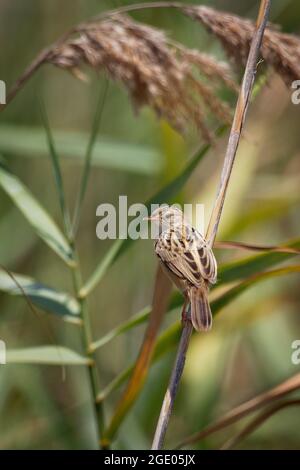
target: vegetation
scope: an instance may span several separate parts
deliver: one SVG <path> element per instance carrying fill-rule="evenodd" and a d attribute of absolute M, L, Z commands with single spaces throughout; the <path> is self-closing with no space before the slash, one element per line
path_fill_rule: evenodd
<path fill-rule="evenodd" d="M 300 108 L 291 102 L 291 83 L 300 77 L 300 43 L 292 16 L 299 16 L 298 2 L 282 0 L 280 9 L 270 11 L 270 20 L 281 25 L 284 32 L 268 24 L 261 49 L 263 64 L 259 63 L 245 128 L 228 188 L 218 234 L 208 222 L 218 186 L 234 110 L 240 133 L 252 86 L 240 87 L 255 30 L 254 21 L 260 2 L 224 2 L 224 9 L 237 10 L 235 15 L 197 5 L 175 2 L 160 2 L 131 5 L 115 9 L 111 2 L 100 13 L 97 1 L 84 6 L 77 1 L 63 11 L 56 0 L 36 11 L 33 2 L 28 1 L 23 13 L 17 1 L 1 3 L 1 30 L 7 46 L 0 77 L 8 84 L 7 106 L 3 105 L 0 120 L 1 245 L 0 250 L 1 338 L 7 345 L 7 366 L 0 365 L 0 412 L 3 430 L 0 448 L 150 448 L 181 332 L 180 314 L 183 300 L 156 265 L 151 240 L 98 240 L 96 236 L 96 207 L 103 202 L 117 203 L 119 195 L 126 194 L 130 203 L 204 202 L 209 237 L 214 245 L 219 267 L 218 283 L 211 289 L 210 300 L 215 320 L 210 334 L 193 334 L 167 435 L 165 447 L 228 448 L 298 448 L 299 368 L 292 361 L 292 343 L 298 339 L 299 216 L 298 143 L 297 121 Z M 14 44 L 10 43 L 11 29 L 21 25 Z M 53 20 L 60 11 L 60 25 Z"/>

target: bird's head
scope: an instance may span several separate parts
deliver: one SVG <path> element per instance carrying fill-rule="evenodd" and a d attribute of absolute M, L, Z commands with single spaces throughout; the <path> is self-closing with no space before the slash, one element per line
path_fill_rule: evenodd
<path fill-rule="evenodd" d="M 147 217 L 144 219 L 158 223 L 160 228 L 163 230 L 180 227 L 186 222 L 184 216 L 183 212 L 177 207 L 173 205 L 171 206 L 165 205 L 159 207 L 153 211 L 150 217 Z"/>

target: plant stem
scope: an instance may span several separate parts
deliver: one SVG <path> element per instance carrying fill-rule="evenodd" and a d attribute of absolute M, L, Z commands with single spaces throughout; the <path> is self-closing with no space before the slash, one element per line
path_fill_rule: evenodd
<path fill-rule="evenodd" d="M 188 349 L 189 343 L 193 328 L 190 318 L 187 318 L 184 323 L 180 341 L 176 358 L 172 372 L 167 390 L 165 394 L 153 442 L 152 446 L 152 450 L 158 450 L 162 448 L 169 421 L 173 408 L 175 398 L 184 367 L 185 363 L 186 355 Z"/>
<path fill-rule="evenodd" d="M 292 399 L 284 402 L 280 402 L 265 410 L 248 423 L 244 428 L 235 435 L 229 438 L 220 448 L 220 450 L 227 450 L 231 449 L 236 446 L 246 437 L 252 433 L 258 428 L 267 420 L 279 411 L 286 408 L 293 406 L 300 406 L 300 399 Z"/>
<path fill-rule="evenodd" d="M 183 8 L 186 4 L 184 2 L 170 1 L 160 1 L 156 2 L 149 2 L 139 3 L 121 6 L 109 11 L 103 12 L 89 20 L 85 23 L 83 23 L 84 25 L 97 20 L 115 15 L 127 13 L 141 10 L 154 9 L 168 9 L 172 8 L 177 9 Z"/>
<path fill-rule="evenodd" d="M 218 191 L 209 224 L 206 238 L 212 247 L 216 237 L 230 177 L 237 150 L 250 97 L 255 77 L 259 52 L 270 8 L 270 0 L 261 0 L 256 26 L 252 40 L 242 83 L 237 103 L 233 122 L 230 134 Z M 188 318 L 184 324 L 175 362 L 171 375 L 170 381 L 163 402 L 152 446 L 153 450 L 162 449 L 167 428 L 173 407 L 180 379 L 182 375 L 191 334 L 193 329 L 190 321 Z"/>
<path fill-rule="evenodd" d="M 97 104 L 95 116 L 84 160 L 84 164 L 78 194 L 75 207 L 71 232 L 70 232 L 73 239 L 75 239 L 76 234 L 79 224 L 80 215 L 84 198 L 86 192 L 88 180 L 90 172 L 91 162 L 94 146 L 101 123 L 103 114 L 104 106 L 107 95 L 109 84 L 107 77 L 105 80 L 104 88 L 99 91 L 98 106 Z"/>
<path fill-rule="evenodd" d="M 210 219 L 206 236 L 206 238 L 212 248 L 216 237 L 228 186 L 240 139 L 252 89 L 256 73 L 259 53 L 264 31 L 266 27 L 270 8 L 271 0 L 261 0 L 255 31 L 253 36 L 245 70 L 242 83 L 239 94 L 228 142 L 218 191 Z"/>
<path fill-rule="evenodd" d="M 15 83 L 9 91 L 6 99 L 6 103 L 0 105 L 0 111 L 4 110 L 8 105 L 15 97 L 18 93 L 32 76 L 46 61 L 48 56 L 52 51 L 56 47 L 57 47 L 63 43 L 75 30 L 72 28 L 61 36 L 58 40 L 46 48 L 41 51 L 34 60 L 34 61 L 30 63 L 18 80 Z"/>
<path fill-rule="evenodd" d="M 277 385 L 271 389 L 258 395 L 251 399 L 237 406 L 228 412 L 216 421 L 200 431 L 189 436 L 180 442 L 174 449 L 178 449 L 195 443 L 209 436 L 214 433 L 222 430 L 255 412 L 263 407 L 267 407 L 275 401 L 280 399 L 293 392 L 300 389 L 300 373 L 298 373 Z"/>
<path fill-rule="evenodd" d="M 73 242 L 73 252 L 75 261 L 75 265 L 72 269 L 72 274 L 73 284 L 80 307 L 80 314 L 82 321 L 82 341 L 86 354 L 92 359 L 92 363 L 88 367 L 88 371 L 93 403 L 95 418 L 97 425 L 97 441 L 100 447 L 100 438 L 104 430 L 105 425 L 104 422 L 104 415 L 102 403 L 97 403 L 97 396 L 100 389 L 99 378 L 95 358 L 95 353 L 91 350 L 91 345 L 93 341 L 89 314 L 86 299 L 80 297 L 79 292 L 82 286 L 82 279 L 81 274 L 78 254 Z"/>

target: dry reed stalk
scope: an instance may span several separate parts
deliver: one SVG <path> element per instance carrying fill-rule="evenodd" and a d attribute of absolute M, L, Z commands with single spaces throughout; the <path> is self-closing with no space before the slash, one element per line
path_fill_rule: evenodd
<path fill-rule="evenodd" d="M 235 435 L 228 439 L 222 446 L 219 450 L 227 450 L 231 449 L 236 446 L 246 437 L 252 433 L 267 420 L 279 411 L 288 408 L 292 406 L 300 406 L 300 399 L 293 399 L 282 402 L 280 402 L 262 412 L 252 420 L 239 432 Z"/>
<path fill-rule="evenodd" d="M 257 68 L 259 52 L 262 44 L 262 40 L 266 26 L 268 14 L 270 7 L 270 0 L 262 0 L 258 18 L 247 60 L 245 71 L 236 107 L 227 147 L 218 191 L 206 234 L 206 238 L 211 247 L 213 246 L 215 241 L 226 195 L 226 193 L 234 162 L 242 131 L 246 114 L 248 107 L 252 89 L 255 78 Z"/>
<path fill-rule="evenodd" d="M 245 402 L 228 412 L 214 423 L 208 426 L 202 430 L 182 440 L 175 448 L 178 449 L 197 442 L 204 438 L 229 426 L 252 413 L 262 408 L 263 407 L 271 405 L 273 402 L 278 400 L 295 391 L 300 389 L 300 374 L 298 373 L 271 389 Z"/>
<path fill-rule="evenodd" d="M 221 177 L 219 189 L 211 216 L 207 234 L 207 239 L 210 245 L 213 246 L 217 232 L 232 168 L 240 138 L 243 125 L 255 77 L 258 58 L 270 8 L 270 0 L 261 0 L 256 26 L 252 39 L 242 84 L 240 91 L 233 122 L 230 134 Z M 185 357 L 187 352 L 192 331 L 191 321 L 188 317 L 184 323 L 177 355 L 167 390 L 163 402 L 152 446 L 152 450 L 160 450 L 163 446 L 164 440 L 180 380 L 184 367 Z"/>

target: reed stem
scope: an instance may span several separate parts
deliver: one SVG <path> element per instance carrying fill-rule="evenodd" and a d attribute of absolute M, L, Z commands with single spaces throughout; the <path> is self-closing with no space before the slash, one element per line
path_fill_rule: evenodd
<path fill-rule="evenodd" d="M 82 343 L 86 353 L 92 360 L 91 365 L 88 366 L 88 372 L 93 404 L 95 419 L 97 426 L 97 440 L 99 447 L 102 435 L 105 427 L 103 406 L 102 403 L 97 402 L 97 398 L 100 388 L 99 376 L 96 363 L 95 353 L 91 347 L 93 340 L 89 314 L 86 299 L 81 297 L 79 293 L 82 286 L 82 279 L 78 254 L 73 243 L 73 251 L 75 262 L 75 264 L 72 268 L 72 273 L 73 285 L 80 307 L 80 315 L 82 322 Z"/>
<path fill-rule="evenodd" d="M 232 126 L 226 152 L 218 191 L 211 216 L 206 237 L 210 245 L 213 246 L 217 233 L 227 190 L 244 122 L 255 77 L 260 48 L 270 9 L 270 0 L 261 0 L 255 31 L 252 40 L 249 52 L 241 88 L 239 94 Z M 179 345 L 176 360 L 171 375 L 170 381 L 165 395 L 155 433 L 152 449 L 157 450 L 162 449 L 169 421 L 172 411 L 180 379 L 182 375 L 186 356 L 192 331 L 192 326 L 189 319 L 184 324 Z"/>

